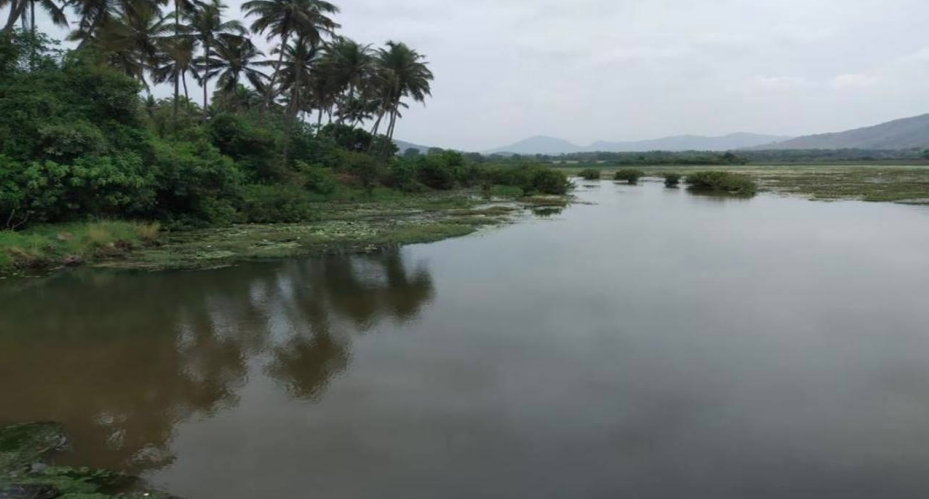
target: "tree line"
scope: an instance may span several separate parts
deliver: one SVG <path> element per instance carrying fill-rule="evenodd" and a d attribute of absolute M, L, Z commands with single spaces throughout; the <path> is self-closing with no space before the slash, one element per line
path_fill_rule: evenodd
<path fill-rule="evenodd" d="M 380 49 L 337 34 L 340 26 L 334 19 L 340 8 L 324 0 L 250 0 L 240 7 L 249 27 L 227 16 L 227 6 L 219 0 L 0 0 L 0 8 L 9 8 L 2 34 L 9 36 L 17 24 L 37 37 L 36 10 L 44 11 L 55 25 L 71 28 L 68 39 L 77 42 L 80 49 L 91 49 L 102 55 L 106 63 L 138 81 L 149 95 L 153 84 L 172 84 L 174 117 L 184 101 L 190 102 L 189 77 L 201 87 L 203 116 L 209 112 L 210 84 L 215 84 L 217 98 L 223 99 L 228 107 L 278 112 L 286 115 L 289 131 L 300 114 L 306 118 L 314 113 L 317 126 L 323 121 L 354 126 L 371 123 L 371 134 L 383 133 L 390 141 L 408 100 L 423 102 L 430 95 L 433 76 L 423 55 L 401 42 L 389 41 Z M 254 36 L 264 36 L 275 46 L 266 55 L 252 42 Z"/>

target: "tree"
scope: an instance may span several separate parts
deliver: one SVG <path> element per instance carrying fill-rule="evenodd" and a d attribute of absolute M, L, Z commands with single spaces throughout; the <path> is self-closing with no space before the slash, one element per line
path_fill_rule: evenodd
<path fill-rule="evenodd" d="M 118 15 L 109 20 L 98 36 L 96 44 L 109 55 L 111 64 L 140 81 L 148 91 L 149 87 L 145 77 L 145 71 L 148 70 L 154 74 L 163 59 L 161 39 L 171 31 L 168 19 L 162 16 L 158 6 L 147 2 L 127 3 L 120 8 Z"/>
<path fill-rule="evenodd" d="M 277 72 L 281 79 L 281 90 L 290 90 L 287 115 L 287 129 L 284 146 L 284 164 L 287 165 L 290 138 L 293 123 L 300 108 L 300 96 L 307 91 L 303 83 L 310 81 L 311 71 L 320 55 L 318 44 L 303 36 L 299 36 L 292 44 L 274 49 L 283 52 L 278 56 Z"/>
<path fill-rule="evenodd" d="M 160 61 L 159 65 L 154 68 L 154 83 L 162 83 L 169 80 L 175 83 L 175 91 L 173 116 L 177 115 L 179 97 L 177 81 L 182 83 L 185 99 L 190 100 L 186 77 L 187 72 L 191 72 L 198 77 L 194 63 L 194 56 L 195 42 L 192 38 L 181 36 L 163 40 L 161 49 L 164 56 Z"/>
<path fill-rule="evenodd" d="M 68 23 L 66 15 L 64 11 L 64 4 L 60 5 L 54 0 L 0 0 L 0 9 L 9 4 L 10 9 L 9 18 L 3 32 L 10 31 L 18 18 L 22 20 L 24 27 L 26 23 L 27 12 L 29 19 L 29 28 L 33 42 L 30 51 L 30 66 L 34 66 L 36 55 L 35 41 L 37 36 L 35 13 L 37 5 L 48 14 L 51 20 L 54 25 L 67 27 Z"/>
<path fill-rule="evenodd" d="M 271 107 L 276 83 L 287 45 L 292 35 L 303 38 L 314 46 L 318 46 L 324 35 L 331 34 L 340 26 L 328 16 L 340 11 L 335 5 L 323 0 L 250 0 L 241 6 L 247 17 L 256 17 L 251 26 L 252 31 L 263 34 L 267 32 L 268 41 L 277 37 L 280 41 L 277 49 L 278 59 L 270 78 L 267 106 Z"/>
<path fill-rule="evenodd" d="M 223 22 L 223 11 L 228 7 L 220 0 L 209 0 L 208 2 L 198 4 L 197 8 L 187 15 L 188 31 L 202 46 L 202 55 L 194 61 L 200 74 L 200 82 L 203 88 L 203 110 L 205 118 L 208 111 L 208 86 L 212 70 L 211 59 L 214 55 L 215 46 L 219 37 L 226 35 L 243 35 L 247 32 L 240 22 L 233 20 Z"/>
<path fill-rule="evenodd" d="M 366 94 L 369 90 L 369 83 L 375 70 L 375 59 L 369 45 L 363 45 L 344 37 L 337 37 L 333 42 L 327 45 L 323 65 L 326 69 L 325 77 L 330 80 L 339 93 L 345 92 L 339 103 L 339 118 L 338 123 L 343 123 L 346 118 L 351 118 L 354 122 L 359 116 L 363 119 L 366 114 L 367 102 Z"/>
<path fill-rule="evenodd" d="M 217 88 L 220 92 L 227 93 L 236 91 L 239 87 L 243 77 L 247 80 L 256 88 L 260 87 L 267 76 L 258 69 L 260 63 L 257 59 L 263 55 L 248 38 L 239 36 L 221 35 L 217 40 L 213 54 L 208 60 L 209 72 L 205 75 L 208 80 L 218 76 Z"/>
<path fill-rule="evenodd" d="M 392 142 L 396 121 L 400 114 L 400 109 L 408 106 L 401 100 L 406 97 L 410 97 L 416 102 L 424 102 L 427 96 L 431 95 L 430 83 L 433 79 L 433 74 L 428 68 L 423 55 L 400 42 L 388 41 L 385 48 L 379 50 L 377 55 L 380 91 L 382 102 L 380 113 L 372 133 L 376 134 L 381 120 L 385 113 L 388 117 L 387 142 Z"/>

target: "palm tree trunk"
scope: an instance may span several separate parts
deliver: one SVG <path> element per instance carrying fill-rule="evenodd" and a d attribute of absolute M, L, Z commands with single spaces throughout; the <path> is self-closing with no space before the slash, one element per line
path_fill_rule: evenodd
<path fill-rule="evenodd" d="M 283 160 L 285 169 L 289 163 L 289 146 L 291 141 L 292 125 L 296 118 L 298 107 L 300 88 L 300 78 L 302 71 L 295 66 L 295 75 L 294 84 L 291 93 L 290 109 L 288 115 L 284 147 Z"/>
<path fill-rule="evenodd" d="M 179 83 L 180 75 L 175 66 L 174 77 L 174 98 L 173 119 L 176 126 L 179 102 Z M 179 42 L 179 0 L 175 0 L 175 35 L 174 44 Z M 177 65 L 177 60 L 173 62 Z"/>
<path fill-rule="evenodd" d="M 209 43 L 209 39 L 204 39 L 204 64 L 203 87 L 203 118 L 205 121 L 207 117 L 208 99 L 208 91 L 207 87 L 209 79 L 208 77 L 210 68 L 209 65 L 209 56 L 210 52 Z"/>
<path fill-rule="evenodd" d="M 30 71 L 35 69 L 36 55 L 36 34 L 35 11 L 35 0 L 32 0 L 29 2 L 30 6 L 30 17 L 31 39 L 30 67 Z"/>
<path fill-rule="evenodd" d="M 270 109 L 272 104 L 274 93 L 274 88 L 283 58 L 284 52 L 284 47 L 285 47 L 289 37 L 289 33 L 282 33 L 281 42 L 279 49 L 279 56 L 269 83 L 269 89 L 267 99 L 266 107 Z"/>
<path fill-rule="evenodd" d="M 182 71 L 181 76 L 184 90 L 185 98 L 188 102 L 190 100 L 186 80 L 186 73 Z"/>
<path fill-rule="evenodd" d="M 21 17 L 26 5 L 27 0 L 23 0 L 15 1 L 10 5 L 10 12 L 8 20 L 6 25 L 3 30 L 3 32 L 11 31 L 17 20 Z"/>

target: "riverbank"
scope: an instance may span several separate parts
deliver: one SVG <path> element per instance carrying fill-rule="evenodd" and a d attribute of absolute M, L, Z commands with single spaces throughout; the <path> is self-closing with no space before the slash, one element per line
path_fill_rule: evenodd
<path fill-rule="evenodd" d="M 248 224 L 180 231 L 160 231 L 157 224 L 115 221 L 42 226 L 22 232 L 0 232 L 0 275 L 13 276 L 48 272 L 68 266 L 90 265 L 113 268 L 152 270 L 211 268 L 226 266 L 243 261 L 340 252 L 364 252 L 386 246 L 431 242 L 469 234 L 484 227 L 506 223 L 521 213 L 542 207 L 565 206 L 571 201 L 568 196 L 514 197 L 503 191 L 487 198 L 473 189 L 448 192 L 434 192 L 383 197 L 371 201 L 325 202 L 315 204 L 312 219 L 302 223 Z"/>
<path fill-rule="evenodd" d="M 758 165 L 702 166 L 679 165 L 638 167 L 648 176 L 655 177 L 670 172 L 685 174 L 697 171 L 717 170 L 746 174 L 758 183 L 760 190 L 785 195 L 794 195 L 816 200 L 838 200 L 842 199 L 909 204 L 929 204 L 929 165 L 892 165 L 862 164 L 858 165 Z M 619 168 L 600 165 L 583 165 L 600 169 L 604 178 L 610 178 Z M 567 174 L 576 175 L 580 168 L 560 168 Z"/>

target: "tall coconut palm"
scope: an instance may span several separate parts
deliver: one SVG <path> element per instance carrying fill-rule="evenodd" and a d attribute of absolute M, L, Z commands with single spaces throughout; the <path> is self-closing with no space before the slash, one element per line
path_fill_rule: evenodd
<path fill-rule="evenodd" d="M 196 4 L 194 0 L 171 0 L 174 7 L 173 27 L 174 25 L 174 38 L 179 43 L 175 47 L 179 48 L 183 45 L 180 41 L 182 37 L 182 30 L 186 32 L 186 27 L 182 23 L 182 14 L 189 14 L 196 8 Z M 174 90 L 174 96 L 173 117 L 176 121 L 178 110 L 180 83 L 181 78 L 186 72 L 183 73 L 175 71 L 172 75 Z M 190 98 L 187 95 L 186 82 L 184 82 L 185 88 L 185 97 Z"/>
<path fill-rule="evenodd" d="M 356 110 L 363 107 L 362 103 L 366 88 L 366 84 L 373 74 L 375 69 L 375 59 L 369 45 L 363 45 L 345 37 L 339 37 L 326 46 L 324 66 L 326 70 L 325 76 L 333 81 L 334 86 L 344 92 L 340 104 L 341 108 L 351 102 Z M 347 115 L 340 110 L 339 117 L 340 124 Z"/>
<path fill-rule="evenodd" d="M 36 6 L 47 13 L 54 25 L 59 26 L 68 27 L 68 21 L 64 9 L 65 3 L 60 4 L 54 0 L 0 0 L 0 10 L 9 4 L 10 9 L 9 16 L 4 31 L 12 28 L 18 18 L 21 20 L 25 27 L 28 18 L 28 26 L 33 37 L 33 39 L 36 35 L 36 21 L 35 16 L 36 10 Z"/>
<path fill-rule="evenodd" d="M 267 31 L 267 37 L 269 41 L 275 38 L 279 39 L 277 62 L 274 67 L 269 85 L 270 89 L 267 105 L 271 105 L 275 86 L 286 49 L 291 36 L 301 37 L 314 46 L 318 46 L 323 37 L 333 33 L 339 26 L 330 16 L 340 11 L 335 5 L 324 0 L 251 0 L 242 4 L 242 10 L 246 13 L 246 17 L 256 17 L 251 26 L 252 31 L 263 34 Z"/>
<path fill-rule="evenodd" d="M 407 105 L 401 101 L 407 97 L 412 98 L 414 102 L 425 102 L 426 97 L 431 95 L 430 83 L 433 79 L 433 73 L 428 69 L 424 56 L 401 42 L 388 41 L 385 48 L 379 50 L 377 55 L 378 67 L 378 80 L 380 84 L 379 94 L 382 101 L 381 111 L 375 126 L 373 133 L 377 132 L 381 119 L 386 114 L 388 118 L 388 127 L 386 135 L 389 143 L 392 139 L 397 119 L 400 114 L 399 110 Z"/>
<path fill-rule="evenodd" d="M 170 20 L 162 15 L 159 6 L 146 2 L 125 3 L 120 9 L 118 15 L 109 20 L 100 31 L 95 43 L 106 53 L 110 55 L 111 63 L 133 77 L 138 78 L 145 88 L 149 89 L 145 76 L 146 70 L 155 75 L 157 67 L 162 63 L 163 55 L 161 49 L 163 45 L 162 41 L 171 31 Z"/>
<path fill-rule="evenodd" d="M 218 37 L 225 35 L 243 35 L 247 32 L 241 23 L 235 20 L 223 21 L 223 12 L 228 7 L 219 0 L 211 0 L 207 2 L 198 4 L 197 8 L 187 15 L 187 24 L 189 32 L 201 45 L 203 52 L 196 62 L 201 72 L 200 81 L 203 88 L 203 111 L 205 117 L 208 109 L 208 86 L 210 78 L 211 68 L 210 60 L 213 56 Z"/>
<path fill-rule="evenodd" d="M 162 83 L 168 81 L 175 83 L 180 82 L 186 99 L 190 99 L 187 83 L 186 74 L 189 72 L 194 74 L 195 78 L 199 76 L 193 63 L 194 59 L 195 41 L 190 37 L 183 36 L 165 38 L 162 42 L 161 50 L 164 56 L 160 64 L 154 68 L 154 79 L 156 83 Z M 179 89 L 176 85 L 175 90 L 174 113 L 176 117 L 179 100 Z"/>
<path fill-rule="evenodd" d="M 102 29 L 115 17 L 119 17 L 121 12 L 131 5 L 139 5 L 146 4 L 153 8 L 157 8 L 157 4 L 162 0 L 69 0 L 68 4 L 78 18 L 78 27 L 69 35 L 68 40 L 75 40 L 80 42 L 79 46 L 83 47 L 94 41 Z"/>
<path fill-rule="evenodd" d="M 208 58 L 209 73 L 205 74 L 207 78 L 218 77 L 217 88 L 220 92 L 233 92 L 238 88 L 243 77 L 255 87 L 260 87 L 267 76 L 257 68 L 262 63 L 257 59 L 263 55 L 248 38 L 234 35 L 221 35 L 217 40 L 212 56 Z"/>
<path fill-rule="evenodd" d="M 301 96 L 307 93 L 307 83 L 311 81 L 312 69 L 318 61 L 321 53 L 318 43 L 314 43 L 311 39 L 300 35 L 290 44 L 274 49 L 280 52 L 277 65 L 278 71 L 281 81 L 281 89 L 289 91 L 287 118 L 287 139 L 284 146 L 284 163 L 287 165 L 290 133 L 300 107 Z"/>

